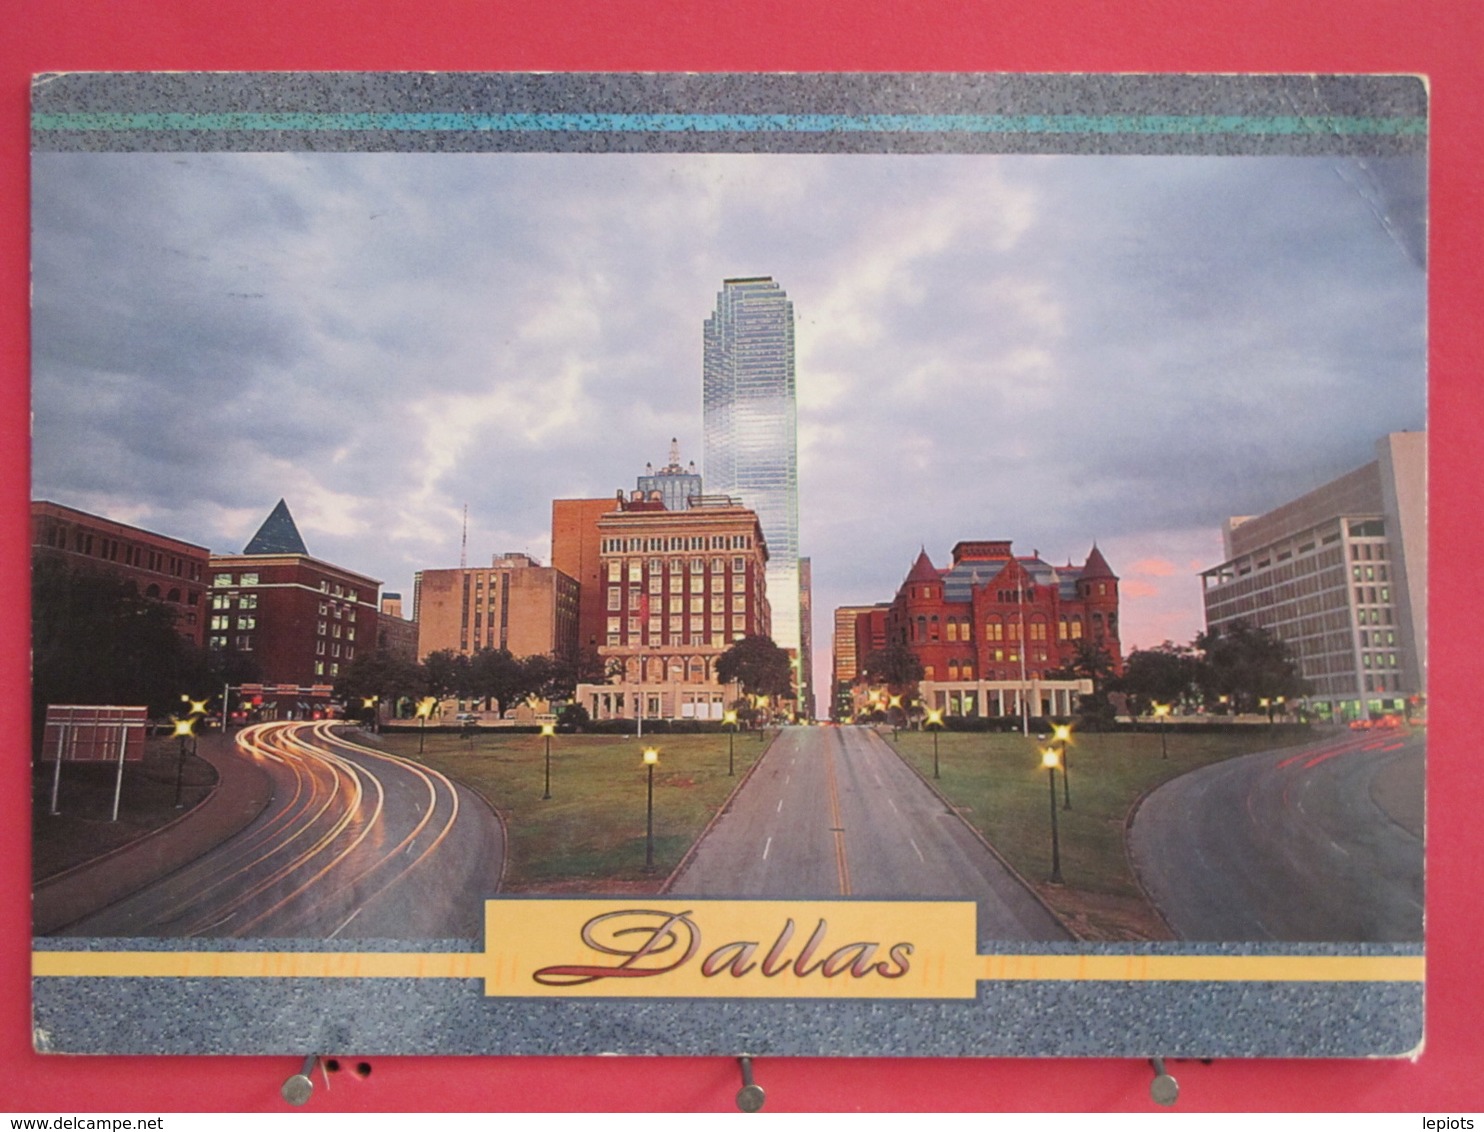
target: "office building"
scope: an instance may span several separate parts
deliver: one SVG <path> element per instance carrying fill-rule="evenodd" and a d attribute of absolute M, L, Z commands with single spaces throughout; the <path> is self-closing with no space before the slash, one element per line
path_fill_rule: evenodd
<path fill-rule="evenodd" d="M 768 593 L 773 610 L 773 641 L 799 657 L 801 646 L 796 396 L 793 307 L 782 287 L 770 277 L 725 279 L 713 314 L 703 324 L 703 373 L 704 473 L 708 491 L 732 496 L 757 513 L 768 547 Z"/>
<path fill-rule="evenodd" d="M 1427 664 L 1426 621 L 1426 432 L 1399 432 L 1377 441 L 1377 459 L 1262 515 L 1229 519 L 1224 534 L 1226 561 L 1202 573 L 1207 629 L 1216 631 L 1240 619 L 1270 631 L 1285 641 L 1311 686 L 1308 708 L 1322 718 L 1353 719 L 1405 708 L 1405 700 L 1425 693 Z"/>
<path fill-rule="evenodd" d="M 718 720 L 740 691 L 716 680 L 715 664 L 722 654 L 742 637 L 770 635 L 770 609 L 766 586 L 767 544 L 756 513 L 728 497 L 702 496 L 683 511 L 668 511 L 660 500 L 635 492 L 626 500 L 620 492 L 598 522 L 603 633 L 597 650 L 611 676 L 609 683 L 579 685 L 576 699 L 595 718 L 686 718 Z"/>
<path fill-rule="evenodd" d="M 489 567 L 424 570 L 415 575 L 413 619 L 417 627 L 417 658 L 422 661 L 431 653 L 448 650 L 468 656 L 482 649 L 504 650 L 519 658 L 534 655 L 575 658 L 577 648 L 579 598 L 577 581 L 558 569 L 542 566 L 522 552 L 495 555 Z"/>
<path fill-rule="evenodd" d="M 311 557 L 286 504 L 282 499 L 240 555 L 211 555 L 209 566 L 210 604 L 207 644 L 211 650 L 237 653 L 254 660 L 265 685 L 305 688 L 304 694 L 267 695 L 265 707 L 278 716 L 299 715 L 327 703 L 332 683 L 363 650 L 375 648 L 378 638 L 379 580 Z"/>
<path fill-rule="evenodd" d="M 599 520 L 617 506 L 614 496 L 597 499 L 558 499 L 552 503 L 552 567 L 578 582 L 577 645 L 580 655 L 596 651 L 603 640 L 605 619 L 601 570 Z"/>
<path fill-rule="evenodd" d="M 48 501 L 31 501 L 31 542 L 33 558 L 61 561 L 74 571 L 93 571 L 132 583 L 141 596 L 166 605 L 174 615 L 176 632 L 199 647 L 204 643 L 205 618 L 202 601 L 209 558 L 209 549 Z"/>

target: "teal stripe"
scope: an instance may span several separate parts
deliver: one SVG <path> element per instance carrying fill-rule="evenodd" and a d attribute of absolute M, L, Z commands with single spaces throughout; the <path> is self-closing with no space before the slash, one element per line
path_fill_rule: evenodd
<path fill-rule="evenodd" d="M 1311 135 L 1368 136 L 1418 136 L 1427 133 L 1424 117 L 1271 116 L 1219 115 L 849 115 L 811 114 L 747 115 L 723 114 L 387 113 L 288 113 L 40 113 L 32 117 L 33 130 L 108 132 L 153 131 L 299 131 L 342 132 L 359 131 L 685 133 L 849 133 L 1108 134 L 1292 136 Z"/>

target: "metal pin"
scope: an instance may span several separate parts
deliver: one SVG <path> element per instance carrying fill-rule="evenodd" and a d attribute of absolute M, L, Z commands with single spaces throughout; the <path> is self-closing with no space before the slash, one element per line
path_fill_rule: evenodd
<path fill-rule="evenodd" d="M 286 1103 L 300 1107 L 309 1101 L 314 1089 L 312 1074 L 318 1060 L 318 1055 L 309 1055 L 305 1060 L 300 1072 L 288 1078 L 281 1087 L 281 1094 Z"/>
<path fill-rule="evenodd" d="M 736 1096 L 736 1105 L 740 1111 L 750 1113 L 758 1112 L 763 1108 L 765 1100 L 765 1092 L 763 1088 L 754 1083 L 751 1056 L 742 1055 L 738 1057 L 743 1084 Z"/>
<path fill-rule="evenodd" d="M 1153 1058 L 1150 1063 L 1155 1074 L 1150 1086 L 1150 1096 L 1155 1103 L 1165 1106 L 1171 1106 L 1176 1103 L 1179 1093 L 1178 1081 L 1167 1072 L 1163 1058 Z"/>

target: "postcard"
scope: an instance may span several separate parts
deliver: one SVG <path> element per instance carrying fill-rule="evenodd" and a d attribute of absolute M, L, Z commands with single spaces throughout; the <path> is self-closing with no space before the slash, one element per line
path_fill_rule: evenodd
<path fill-rule="evenodd" d="M 47 74 L 33 84 L 33 1043 L 40 1052 L 910 1056 L 1408 1056 L 1424 1041 L 1424 767 L 1426 727 L 1427 87 L 1415 76 L 276 74 Z"/>

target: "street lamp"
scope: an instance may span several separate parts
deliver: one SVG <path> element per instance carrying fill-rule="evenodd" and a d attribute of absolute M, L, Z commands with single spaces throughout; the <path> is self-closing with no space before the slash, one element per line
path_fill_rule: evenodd
<path fill-rule="evenodd" d="M 654 867 L 653 856 L 653 798 L 654 768 L 658 761 L 659 751 L 654 748 L 646 748 L 643 752 L 643 762 L 647 769 L 647 811 L 645 872 L 652 872 Z"/>
<path fill-rule="evenodd" d="M 1168 759 L 1165 724 L 1171 710 L 1171 704 L 1154 703 L 1152 707 L 1153 713 L 1160 722 L 1160 730 L 1162 758 Z"/>
<path fill-rule="evenodd" d="M 1064 800 L 1063 809 L 1070 810 L 1071 806 L 1069 786 L 1069 743 L 1072 727 L 1068 724 L 1054 724 L 1053 729 L 1053 740 L 1057 745 L 1060 756 L 1060 763 L 1062 772 Z"/>
<path fill-rule="evenodd" d="M 541 733 L 545 741 L 545 785 L 542 800 L 550 800 L 551 796 L 550 786 L 551 782 L 551 739 L 556 730 L 553 722 L 544 722 L 541 727 Z"/>
<path fill-rule="evenodd" d="M 1271 709 L 1272 702 L 1269 697 L 1263 697 L 1259 699 L 1259 704 L 1267 715 L 1270 726 L 1273 724 L 1273 713 Z"/>
<path fill-rule="evenodd" d="M 173 735 L 179 739 L 174 808 L 182 808 L 183 770 L 187 739 L 193 737 L 194 717 L 189 717 L 183 720 L 177 718 L 174 722 Z"/>
<path fill-rule="evenodd" d="M 377 730 L 376 726 L 379 713 L 376 711 L 379 697 L 375 695 L 363 697 L 363 711 L 369 712 L 371 720 L 373 734 Z"/>
<path fill-rule="evenodd" d="M 1055 780 L 1060 758 L 1055 748 L 1046 746 L 1041 752 L 1043 766 L 1047 768 L 1049 781 L 1052 847 L 1052 869 L 1050 879 L 1051 883 L 1062 884 L 1063 880 L 1060 866 L 1058 825 Z"/>
<path fill-rule="evenodd" d="M 902 707 L 902 695 L 891 695 L 889 699 L 889 707 L 897 709 L 901 712 L 902 723 L 905 724 L 905 711 Z M 893 738 L 896 738 L 898 731 L 898 726 L 895 715 L 892 717 Z"/>
<path fill-rule="evenodd" d="M 436 698 L 429 696 L 420 701 L 416 710 L 416 716 L 420 720 L 419 741 L 419 754 L 422 755 L 424 751 L 426 722 L 437 702 Z"/>
<path fill-rule="evenodd" d="M 734 776 L 734 740 L 738 722 L 737 711 L 728 709 L 724 714 L 724 725 L 728 727 L 729 743 L 728 747 L 729 755 L 729 776 Z"/>
<path fill-rule="evenodd" d="M 929 709 L 926 714 L 926 726 L 933 728 L 932 732 L 934 740 L 933 748 L 934 758 L 934 778 L 939 779 L 939 758 L 938 733 L 942 726 L 942 711 L 935 709 Z"/>

